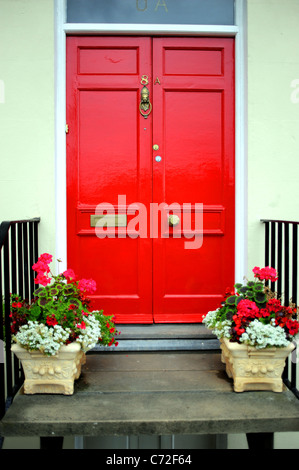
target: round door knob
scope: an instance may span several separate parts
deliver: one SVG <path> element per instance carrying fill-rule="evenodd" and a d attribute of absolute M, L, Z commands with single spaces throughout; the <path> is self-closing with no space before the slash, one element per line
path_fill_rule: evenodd
<path fill-rule="evenodd" d="M 156 156 L 155 159 L 156 162 L 161 162 L 162 158 L 161 156 Z"/>
<path fill-rule="evenodd" d="M 175 226 L 179 224 L 180 220 L 179 216 L 173 214 L 168 216 L 168 222 L 170 226 Z"/>

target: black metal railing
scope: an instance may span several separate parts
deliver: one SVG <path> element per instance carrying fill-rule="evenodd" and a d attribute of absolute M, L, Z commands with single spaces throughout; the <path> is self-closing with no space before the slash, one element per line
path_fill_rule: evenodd
<path fill-rule="evenodd" d="M 2 301 L 0 316 L 0 419 L 1 420 L 11 403 L 14 396 L 23 382 L 23 372 L 20 363 L 11 352 L 10 309 L 10 293 L 18 294 L 22 298 L 30 300 L 33 296 L 33 291 L 37 287 L 34 283 L 34 277 L 31 267 L 37 261 L 38 255 L 38 229 L 39 218 L 26 220 L 2 222 L 0 226 L 0 297 Z"/>
<path fill-rule="evenodd" d="M 282 298 L 284 305 L 288 305 L 290 300 L 297 305 L 298 301 L 298 230 L 299 222 L 279 220 L 269 220 L 261 219 L 265 226 L 265 266 L 271 266 L 277 270 L 279 276 L 276 287 L 271 283 L 271 290 L 276 291 L 278 296 Z M 283 375 L 283 379 L 285 384 L 296 396 L 299 400 L 299 393 L 297 379 L 298 376 L 297 371 L 297 349 L 295 349 L 291 356 L 287 360 L 285 369 Z"/>

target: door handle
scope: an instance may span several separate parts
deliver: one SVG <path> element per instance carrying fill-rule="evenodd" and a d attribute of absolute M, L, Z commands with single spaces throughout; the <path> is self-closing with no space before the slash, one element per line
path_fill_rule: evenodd
<path fill-rule="evenodd" d="M 180 222 L 180 217 L 177 215 L 173 214 L 168 216 L 168 222 L 170 226 L 175 226 L 179 224 Z"/>

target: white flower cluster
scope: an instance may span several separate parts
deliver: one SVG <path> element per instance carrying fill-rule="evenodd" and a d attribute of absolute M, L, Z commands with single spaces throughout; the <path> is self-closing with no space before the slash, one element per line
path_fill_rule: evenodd
<path fill-rule="evenodd" d="M 215 326 L 213 331 L 216 336 L 218 339 L 223 338 L 230 338 L 231 336 L 231 325 L 232 325 L 231 321 L 227 320 L 226 320 L 222 322 L 216 322 Z"/>
<path fill-rule="evenodd" d="M 66 342 L 70 334 L 70 329 L 63 329 L 60 325 L 56 325 L 50 328 L 46 325 L 33 321 L 28 321 L 28 324 L 21 326 L 18 332 L 13 339 L 23 347 L 29 350 L 38 350 L 47 355 L 55 355 L 63 344 Z"/>
<path fill-rule="evenodd" d="M 204 317 L 202 321 L 206 324 L 207 328 L 212 329 L 213 329 L 213 332 L 218 339 L 221 338 L 230 338 L 231 334 L 230 333 L 232 322 L 229 320 L 220 321 L 217 319 L 218 315 L 218 309 L 215 311 L 211 311 Z"/>
<path fill-rule="evenodd" d="M 86 328 L 81 330 L 80 334 L 76 341 L 81 344 L 81 349 L 85 352 L 94 347 L 97 343 L 101 335 L 101 329 L 99 321 L 91 314 L 84 319 L 84 323 L 86 324 Z"/>
<path fill-rule="evenodd" d="M 242 334 L 240 338 L 240 342 L 253 346 L 257 348 L 276 347 L 284 347 L 288 346 L 289 342 L 286 337 L 285 331 L 279 326 L 275 326 L 275 321 L 276 320 L 272 319 L 271 324 L 264 324 L 256 319 L 250 323 L 250 325 L 246 328 L 246 332 Z"/>
<path fill-rule="evenodd" d="M 241 335 L 239 340 L 240 342 L 257 348 L 276 347 L 284 347 L 288 346 L 289 342 L 287 339 L 284 329 L 275 325 L 275 321 L 273 318 L 270 324 L 265 324 L 256 319 L 246 327 L 246 331 Z M 215 311 L 210 311 L 203 319 L 203 323 L 205 323 L 208 328 L 213 330 L 213 332 L 218 339 L 223 338 L 231 339 L 231 335 L 230 331 L 232 323 L 230 320 L 218 321 L 218 310 Z"/>
<path fill-rule="evenodd" d="M 217 316 L 218 312 L 219 309 L 218 309 L 214 311 L 209 311 L 203 318 L 202 322 L 206 324 L 208 328 L 213 328 L 217 320 Z"/>
<path fill-rule="evenodd" d="M 55 355 L 63 344 L 65 344 L 69 337 L 71 332 L 70 328 L 63 328 L 59 325 L 55 325 L 52 327 L 33 321 L 28 321 L 28 324 L 21 326 L 17 334 L 12 339 L 28 350 L 37 350 L 46 355 Z M 80 345 L 82 350 L 85 352 L 94 347 L 97 343 L 101 335 L 101 330 L 100 323 L 94 316 L 90 314 L 84 320 L 86 327 L 80 330 L 79 336 L 76 340 Z"/>

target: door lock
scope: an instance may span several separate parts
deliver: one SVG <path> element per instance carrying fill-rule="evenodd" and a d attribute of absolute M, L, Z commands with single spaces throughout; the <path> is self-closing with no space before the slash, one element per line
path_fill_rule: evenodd
<path fill-rule="evenodd" d="M 162 158 L 161 156 L 156 156 L 155 159 L 156 162 L 161 162 Z"/>
<path fill-rule="evenodd" d="M 159 145 L 155 144 L 153 146 L 153 150 L 159 150 Z"/>

